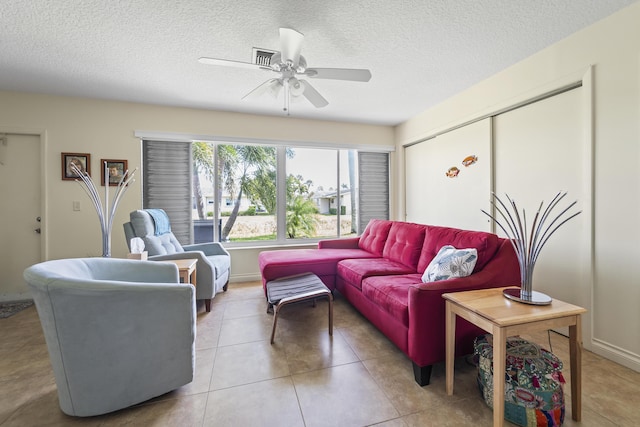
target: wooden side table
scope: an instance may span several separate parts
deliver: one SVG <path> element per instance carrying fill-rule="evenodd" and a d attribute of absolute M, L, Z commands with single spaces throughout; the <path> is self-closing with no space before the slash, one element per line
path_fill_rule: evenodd
<path fill-rule="evenodd" d="M 581 354 L 582 350 L 581 315 L 586 309 L 555 299 L 547 306 L 530 305 L 510 300 L 501 295 L 504 288 L 492 288 L 488 289 L 442 294 L 446 301 L 446 390 L 448 395 L 452 395 L 454 383 L 455 325 L 456 315 L 461 317 L 483 329 L 493 335 L 493 381 L 493 414 L 494 426 L 502 426 L 504 422 L 504 395 L 505 383 L 503 374 L 506 368 L 506 337 L 534 331 L 569 326 L 570 352 L 571 400 L 573 421 L 581 421 Z"/>
<path fill-rule="evenodd" d="M 184 283 L 189 283 L 196 286 L 196 273 L 197 259 L 177 259 L 173 260 L 164 260 L 160 262 L 170 262 L 174 264 L 178 267 L 180 280 Z"/>

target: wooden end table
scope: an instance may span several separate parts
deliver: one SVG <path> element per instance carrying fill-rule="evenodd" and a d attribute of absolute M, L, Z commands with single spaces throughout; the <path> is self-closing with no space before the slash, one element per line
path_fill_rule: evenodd
<path fill-rule="evenodd" d="M 587 309 L 554 299 L 551 304 L 546 306 L 524 304 L 505 298 L 502 293 L 504 288 L 486 289 L 442 294 L 446 301 L 446 390 L 448 395 L 452 395 L 454 383 L 455 325 L 456 315 L 493 334 L 493 414 L 494 426 L 502 426 L 504 422 L 504 393 L 505 387 L 504 374 L 506 367 L 506 340 L 508 336 L 513 336 L 540 330 L 569 326 L 570 354 L 571 396 L 572 418 L 576 421 L 581 421 L 581 354 L 582 350 L 581 315 Z"/>
<path fill-rule="evenodd" d="M 178 267 L 180 280 L 184 283 L 189 283 L 196 287 L 196 267 L 198 260 L 196 259 L 176 259 L 172 260 L 162 260 L 165 262 L 169 262 L 174 264 Z"/>

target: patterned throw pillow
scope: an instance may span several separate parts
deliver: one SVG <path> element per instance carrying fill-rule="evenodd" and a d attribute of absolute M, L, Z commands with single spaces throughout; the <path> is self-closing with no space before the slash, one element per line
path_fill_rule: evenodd
<path fill-rule="evenodd" d="M 438 253 L 425 270 L 421 281 L 425 283 L 451 279 L 452 278 L 464 277 L 469 276 L 473 271 L 478 257 L 476 248 L 466 249 L 457 249 L 449 244 L 441 248 Z"/>

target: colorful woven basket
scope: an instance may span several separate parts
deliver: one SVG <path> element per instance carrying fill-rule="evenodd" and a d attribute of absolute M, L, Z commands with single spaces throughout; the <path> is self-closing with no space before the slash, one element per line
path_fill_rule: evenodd
<path fill-rule="evenodd" d="M 561 426 L 564 420 L 565 410 L 563 387 L 565 381 L 562 375 L 562 362 L 552 353 L 535 344 L 518 337 L 508 337 L 506 347 L 505 400 L 505 419 L 515 424 L 525 427 L 548 426 Z M 492 335 L 488 334 L 476 338 L 474 345 L 474 356 L 479 368 L 477 380 L 481 394 L 489 407 L 493 408 L 493 348 Z"/>

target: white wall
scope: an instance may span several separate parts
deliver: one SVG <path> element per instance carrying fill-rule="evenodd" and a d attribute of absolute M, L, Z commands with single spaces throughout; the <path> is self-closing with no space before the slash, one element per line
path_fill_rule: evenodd
<path fill-rule="evenodd" d="M 42 165 L 29 165 L 43 170 L 42 234 L 43 240 L 42 259 L 91 256 L 100 256 L 102 252 L 99 222 L 88 197 L 76 182 L 61 180 L 61 152 L 91 153 L 92 177 L 99 183 L 99 162 L 101 158 L 128 160 L 130 169 L 141 166 L 141 145 L 139 139 L 134 137 L 134 131 L 159 132 L 264 139 L 284 141 L 393 146 L 393 131 L 392 127 L 296 119 L 291 117 L 261 116 L 212 111 L 25 93 L 0 92 L 0 132 L 25 132 L 42 134 Z M 128 221 L 129 212 L 142 207 L 141 182 L 139 173 L 137 182 L 124 197 L 114 220 L 113 243 L 112 253 L 114 257 L 125 257 L 127 250 L 121 223 Z M 257 256 L 259 249 L 239 250 L 233 261 L 232 278 L 259 278 Z M 82 209 L 78 212 L 72 210 L 72 201 L 80 201 Z M 0 224 L 1 228 L 11 224 Z"/>
<path fill-rule="evenodd" d="M 593 229 L 594 235 L 592 277 L 592 303 L 585 318 L 589 334 L 584 337 L 585 347 L 628 366 L 640 372 L 640 265 L 637 261 L 640 257 L 640 228 L 637 224 L 640 217 L 640 37 L 640 3 L 636 3 L 499 73 L 406 122 L 396 128 L 398 176 L 404 176 L 402 146 L 424 139 L 444 129 L 499 110 L 544 92 L 568 80 L 568 76 L 584 74 L 593 64 L 593 83 L 594 195 Z M 403 218 L 404 195 L 403 180 L 397 179 L 398 209 L 397 216 Z"/>

